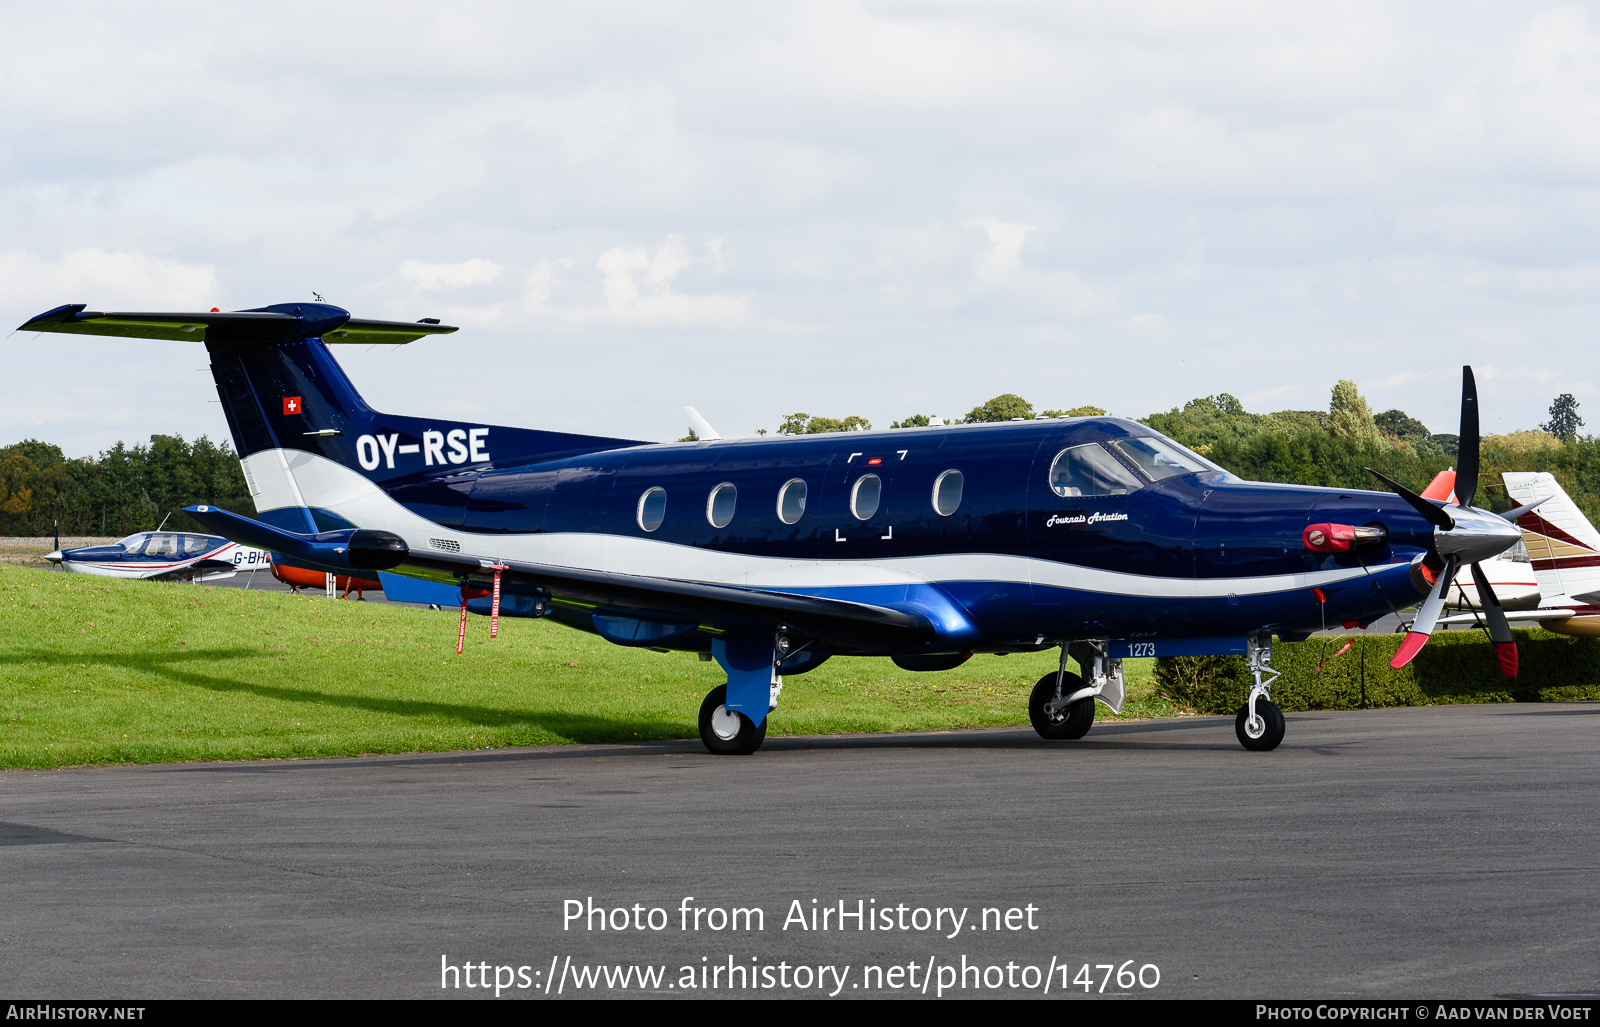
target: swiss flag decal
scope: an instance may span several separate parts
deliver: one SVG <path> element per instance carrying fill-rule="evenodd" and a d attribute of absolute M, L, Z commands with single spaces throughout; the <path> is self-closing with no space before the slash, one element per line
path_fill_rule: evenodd
<path fill-rule="evenodd" d="M 283 397 L 283 412 L 285 416 L 302 414 L 301 396 Z"/>

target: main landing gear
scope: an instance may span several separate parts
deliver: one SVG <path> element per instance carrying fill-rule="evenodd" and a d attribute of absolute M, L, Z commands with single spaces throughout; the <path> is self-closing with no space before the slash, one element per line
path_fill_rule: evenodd
<path fill-rule="evenodd" d="M 1030 721 L 1039 736 L 1052 740 L 1075 740 L 1083 737 L 1093 725 L 1096 700 L 1104 702 L 1115 711 L 1120 711 L 1124 693 L 1121 661 L 1107 656 L 1108 642 L 1089 642 L 1062 643 L 1059 671 L 1044 676 L 1035 686 L 1029 700 Z M 1069 655 L 1076 659 L 1084 672 L 1083 676 L 1066 671 L 1066 662 Z"/>
<path fill-rule="evenodd" d="M 699 730 L 702 741 L 711 753 L 719 755 L 746 755 L 755 752 L 763 742 L 767 732 L 767 720 L 756 726 L 744 713 L 728 711 L 725 706 L 726 698 L 726 685 L 719 685 L 708 693 L 702 704 L 699 715 Z"/>
<path fill-rule="evenodd" d="M 1282 710 L 1269 699 L 1270 687 L 1281 674 L 1270 667 L 1271 647 L 1271 636 L 1266 634 L 1251 634 L 1248 639 L 1247 665 L 1255 678 L 1247 703 L 1237 711 L 1235 721 L 1236 736 L 1241 744 L 1250 751 L 1271 751 L 1280 744 L 1284 736 L 1286 724 Z M 1263 681 L 1263 674 L 1271 675 Z"/>
<path fill-rule="evenodd" d="M 1094 698 L 1085 698 L 1067 703 L 1058 701 L 1061 697 L 1073 694 L 1082 687 L 1082 679 L 1077 674 L 1063 671 L 1045 675 L 1035 686 L 1029 700 L 1030 721 L 1038 734 L 1044 738 L 1054 740 L 1072 740 L 1083 738 L 1094 722 Z"/>
<path fill-rule="evenodd" d="M 711 655 L 728 674 L 727 683 L 712 689 L 703 700 L 699 715 L 699 731 L 703 744 L 715 755 L 749 755 L 760 747 L 767 734 L 767 715 L 776 708 L 784 683 L 778 669 L 786 659 L 798 655 L 810 642 L 797 645 L 783 627 L 773 636 L 723 636 L 713 641 Z M 759 725 L 746 710 L 756 714 L 760 720 Z M 730 710 L 730 690 L 733 696 Z"/>

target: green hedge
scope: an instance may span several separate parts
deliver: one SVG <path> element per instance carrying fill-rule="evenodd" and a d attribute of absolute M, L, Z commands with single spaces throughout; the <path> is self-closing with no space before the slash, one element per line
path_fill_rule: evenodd
<path fill-rule="evenodd" d="M 1600 700 L 1600 639 L 1575 639 L 1534 628 L 1514 630 L 1520 653 L 1519 677 L 1513 681 L 1503 679 L 1491 644 L 1481 631 L 1438 631 L 1408 667 L 1396 671 L 1388 665 L 1404 636 L 1400 634 L 1350 635 L 1274 644 L 1272 663 L 1283 674 L 1272 687 L 1272 699 L 1286 711 L 1465 703 Z M 1157 695 L 1176 705 L 1205 713 L 1232 713 L 1245 701 L 1251 681 L 1243 656 L 1160 658 L 1154 674 Z M 1335 656 L 1345 642 L 1354 640 L 1351 650 Z"/>

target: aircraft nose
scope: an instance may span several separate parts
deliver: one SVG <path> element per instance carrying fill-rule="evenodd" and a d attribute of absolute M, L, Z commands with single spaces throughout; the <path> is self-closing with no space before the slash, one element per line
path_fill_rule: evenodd
<path fill-rule="evenodd" d="M 62 552 L 58 550 L 45 554 L 43 558 L 47 561 L 54 563 L 60 563 L 62 559 Z"/>

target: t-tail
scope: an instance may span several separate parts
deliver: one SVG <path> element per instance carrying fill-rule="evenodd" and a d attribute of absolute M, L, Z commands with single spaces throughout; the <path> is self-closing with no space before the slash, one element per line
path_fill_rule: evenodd
<path fill-rule="evenodd" d="M 366 403 L 330 352 L 329 344 L 401 344 L 458 330 L 429 318 L 415 323 L 353 319 L 347 310 L 326 303 L 278 304 L 236 312 L 90 312 L 81 304 L 59 307 L 26 322 L 19 330 L 203 342 L 248 487 L 262 521 L 290 532 L 312 534 L 361 527 L 383 528 L 394 503 L 364 503 L 362 497 L 382 494 L 441 525 L 460 521 L 471 479 L 487 467 L 521 464 L 640 444 L 627 440 L 379 413 Z M 347 514 L 358 509 L 372 514 L 380 523 L 354 523 Z"/>

